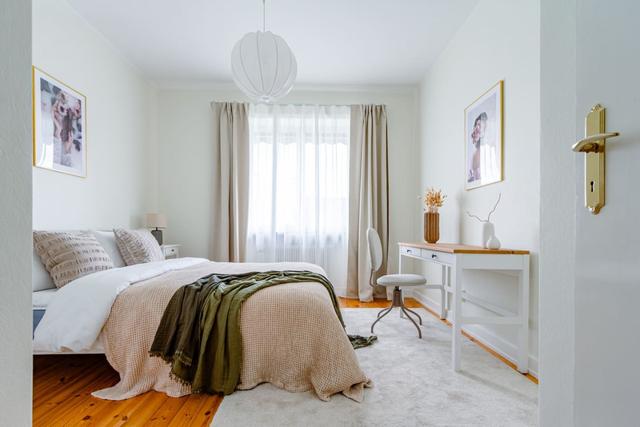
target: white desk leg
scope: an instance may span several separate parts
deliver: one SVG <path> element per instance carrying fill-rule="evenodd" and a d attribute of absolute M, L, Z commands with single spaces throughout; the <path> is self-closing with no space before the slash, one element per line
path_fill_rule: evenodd
<path fill-rule="evenodd" d="M 403 258 L 402 252 L 403 251 L 399 250 L 398 265 L 398 274 L 402 274 L 402 256 Z M 403 318 L 403 311 L 398 309 L 400 317 Z M 403 298 L 404 300 L 404 296 L 403 294 Z M 403 302 L 404 304 L 404 301 Z"/>
<path fill-rule="evenodd" d="M 447 300 L 447 293 L 446 288 L 448 285 L 448 267 L 444 263 L 441 267 L 441 283 L 443 288 L 441 290 L 441 302 L 440 319 L 446 319 L 447 313 L 447 308 L 446 304 Z"/>
<path fill-rule="evenodd" d="M 451 279 L 453 304 L 452 329 L 452 367 L 455 372 L 460 370 L 461 343 L 462 339 L 461 329 L 462 311 L 462 271 L 456 259 L 456 264 L 452 268 L 452 275 Z"/>
<path fill-rule="evenodd" d="M 520 373 L 528 373 L 529 330 L 529 271 L 529 256 L 523 256 L 523 267 L 519 274 L 518 280 L 519 284 L 518 289 L 518 311 L 521 322 L 518 333 L 518 345 L 517 368 Z"/>

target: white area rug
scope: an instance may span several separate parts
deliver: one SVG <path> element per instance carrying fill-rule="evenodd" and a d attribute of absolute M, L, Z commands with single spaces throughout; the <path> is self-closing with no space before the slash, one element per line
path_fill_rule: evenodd
<path fill-rule="evenodd" d="M 312 393 L 289 393 L 266 383 L 247 391 L 238 391 L 224 399 L 213 420 L 213 426 L 484 426 L 537 426 L 537 386 L 465 338 L 462 348 L 462 372 L 454 373 L 451 368 L 451 330 L 422 309 L 416 310 L 423 318 L 423 340 L 418 339 L 415 327 L 406 319 L 400 319 L 396 309 L 376 325 L 377 342 L 369 347 L 356 350 L 364 372 L 374 381 L 374 388 L 365 390 L 365 401 L 359 404 L 339 395 L 333 396 L 330 402 L 322 402 Z M 379 309 L 343 309 L 348 332 L 369 336 L 369 328 Z"/>

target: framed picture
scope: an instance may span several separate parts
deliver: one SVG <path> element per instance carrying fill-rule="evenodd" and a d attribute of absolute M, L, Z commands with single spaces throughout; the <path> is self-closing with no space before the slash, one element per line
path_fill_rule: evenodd
<path fill-rule="evenodd" d="M 502 181 L 503 177 L 503 81 L 501 80 L 465 109 L 464 121 L 465 133 L 465 189 L 469 190 L 482 186 Z"/>
<path fill-rule="evenodd" d="M 33 87 L 33 165 L 39 167 L 82 177 L 86 177 L 87 161 L 86 128 L 86 97 L 82 94 L 37 68 L 33 67 L 32 71 Z"/>

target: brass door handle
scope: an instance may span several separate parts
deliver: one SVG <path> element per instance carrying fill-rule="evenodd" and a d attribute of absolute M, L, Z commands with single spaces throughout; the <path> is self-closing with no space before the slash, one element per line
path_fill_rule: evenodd
<path fill-rule="evenodd" d="M 578 141 L 571 147 L 574 152 L 582 152 L 587 153 L 594 152 L 598 152 L 605 146 L 602 143 L 606 141 L 607 139 L 619 136 L 619 132 L 608 132 L 604 133 L 599 133 L 585 138 Z"/>
<path fill-rule="evenodd" d="M 585 172 L 584 176 L 585 184 L 585 205 L 591 213 L 598 214 L 605 203 L 605 167 L 606 145 L 607 139 L 618 136 L 619 132 L 606 132 L 605 127 L 605 108 L 597 104 L 588 113 L 585 120 L 585 138 L 578 141 L 571 147 L 574 152 L 580 152 L 585 154 Z"/>

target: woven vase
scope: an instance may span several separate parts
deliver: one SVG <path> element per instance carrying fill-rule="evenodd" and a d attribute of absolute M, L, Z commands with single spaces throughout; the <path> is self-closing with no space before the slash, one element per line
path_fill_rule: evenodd
<path fill-rule="evenodd" d="M 436 243 L 439 239 L 439 212 L 428 212 L 424 212 L 424 240 L 429 243 Z"/>

